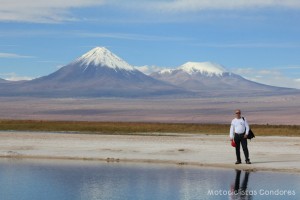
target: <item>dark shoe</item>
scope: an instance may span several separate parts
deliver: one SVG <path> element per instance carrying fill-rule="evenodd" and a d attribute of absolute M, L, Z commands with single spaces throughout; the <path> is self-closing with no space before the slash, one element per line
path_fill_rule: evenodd
<path fill-rule="evenodd" d="M 236 161 L 235 164 L 241 164 L 241 161 Z"/>
<path fill-rule="evenodd" d="M 246 164 L 250 164 L 252 163 L 248 160 L 247 159 Z"/>

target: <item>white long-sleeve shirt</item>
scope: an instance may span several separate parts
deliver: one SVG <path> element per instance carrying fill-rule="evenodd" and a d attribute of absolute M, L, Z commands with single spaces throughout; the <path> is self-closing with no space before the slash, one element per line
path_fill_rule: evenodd
<path fill-rule="evenodd" d="M 249 132 L 249 126 L 247 121 L 245 117 L 243 121 L 243 118 L 242 117 L 239 119 L 236 118 L 232 120 L 230 130 L 230 138 L 233 139 L 234 137 L 234 133 L 241 134 L 245 132 L 247 136 Z"/>

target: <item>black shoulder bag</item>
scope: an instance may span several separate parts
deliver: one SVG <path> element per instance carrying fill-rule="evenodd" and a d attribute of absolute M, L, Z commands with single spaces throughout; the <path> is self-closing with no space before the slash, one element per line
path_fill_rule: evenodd
<path fill-rule="evenodd" d="M 250 129 L 249 128 L 249 132 L 247 138 L 247 139 L 251 139 L 250 140 L 255 137 L 255 136 L 252 130 Z M 241 118 L 245 121 L 244 117 Z"/>

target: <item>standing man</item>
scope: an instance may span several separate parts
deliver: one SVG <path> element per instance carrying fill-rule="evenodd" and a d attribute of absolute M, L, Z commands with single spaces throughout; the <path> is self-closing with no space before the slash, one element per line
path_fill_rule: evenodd
<path fill-rule="evenodd" d="M 251 164 L 249 157 L 249 153 L 247 145 L 247 138 L 249 131 L 249 126 L 246 119 L 247 118 L 241 117 L 241 110 L 237 109 L 235 112 L 235 116 L 237 116 L 232 120 L 230 130 L 230 139 L 231 141 L 234 140 L 236 144 L 236 148 L 235 146 L 237 160 L 235 164 L 241 164 L 240 149 L 240 144 L 242 144 L 242 147 L 245 157 L 246 164 Z"/>

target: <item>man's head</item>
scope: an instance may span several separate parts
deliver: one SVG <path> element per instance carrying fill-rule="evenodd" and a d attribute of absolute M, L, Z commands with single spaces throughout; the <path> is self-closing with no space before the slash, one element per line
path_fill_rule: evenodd
<path fill-rule="evenodd" d="M 239 118 L 237 119 L 241 118 L 241 111 L 242 110 L 238 109 L 235 111 L 236 118 Z"/>

